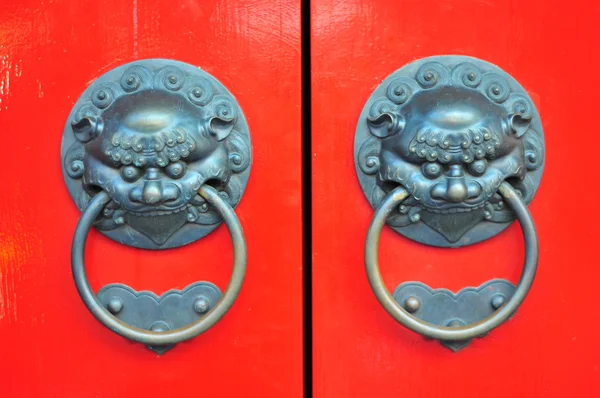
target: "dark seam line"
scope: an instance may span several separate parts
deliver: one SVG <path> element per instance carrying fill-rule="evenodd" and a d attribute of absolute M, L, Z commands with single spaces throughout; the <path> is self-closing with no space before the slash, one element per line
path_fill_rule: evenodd
<path fill-rule="evenodd" d="M 313 398 L 313 365 L 312 294 L 312 175 L 311 153 L 312 151 L 311 126 L 311 52 L 310 41 L 311 37 L 310 10 L 310 0 L 301 0 L 301 72 L 302 98 L 301 102 L 302 136 L 301 142 L 302 186 L 302 204 L 303 208 L 302 223 L 303 257 L 302 289 L 303 295 L 303 376 L 304 398 Z"/>

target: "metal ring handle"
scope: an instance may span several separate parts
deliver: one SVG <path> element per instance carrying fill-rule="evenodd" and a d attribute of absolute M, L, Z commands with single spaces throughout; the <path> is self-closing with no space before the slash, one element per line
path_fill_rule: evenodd
<path fill-rule="evenodd" d="M 220 301 L 201 319 L 182 328 L 164 332 L 154 332 L 134 327 L 119 320 L 106 310 L 93 292 L 86 277 L 84 262 L 84 253 L 87 237 L 93 222 L 110 200 L 109 195 L 103 191 L 94 196 L 80 219 L 76 228 L 72 246 L 72 268 L 73 276 L 78 292 L 84 303 L 97 320 L 114 332 L 131 340 L 153 346 L 161 346 L 175 344 L 192 338 L 204 332 L 220 320 L 233 304 L 241 288 L 246 269 L 247 251 L 242 227 L 233 209 L 222 199 L 214 188 L 205 185 L 200 187 L 199 194 L 210 204 L 215 208 L 222 217 L 229 230 L 233 245 L 234 261 L 231 279 Z"/>
<path fill-rule="evenodd" d="M 391 211 L 409 196 L 409 192 L 403 187 L 396 188 L 385 198 L 378 208 L 371 223 L 367 235 L 365 249 L 365 261 L 368 280 L 378 300 L 389 314 L 400 323 L 411 330 L 429 338 L 448 341 L 461 341 L 484 335 L 504 322 L 514 313 L 523 301 L 531 287 L 536 273 L 538 258 L 538 248 L 537 237 L 534 224 L 526 205 L 509 183 L 504 182 L 499 186 L 498 191 L 516 215 L 524 235 L 525 245 L 525 261 L 522 275 L 514 293 L 506 303 L 490 316 L 476 323 L 458 327 L 447 327 L 434 325 L 412 316 L 398 303 L 394 299 L 388 291 L 385 286 L 379 270 L 378 259 L 378 248 L 381 232 Z"/>

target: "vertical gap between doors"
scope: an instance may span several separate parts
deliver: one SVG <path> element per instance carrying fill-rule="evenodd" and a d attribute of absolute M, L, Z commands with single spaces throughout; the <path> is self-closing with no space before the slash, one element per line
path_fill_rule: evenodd
<path fill-rule="evenodd" d="M 313 398 L 313 361 L 312 304 L 312 179 L 312 172 L 311 107 L 311 39 L 310 0 L 301 0 L 301 46 L 302 116 L 302 181 L 303 229 L 302 233 L 303 241 L 303 340 L 303 373 L 304 397 Z"/>

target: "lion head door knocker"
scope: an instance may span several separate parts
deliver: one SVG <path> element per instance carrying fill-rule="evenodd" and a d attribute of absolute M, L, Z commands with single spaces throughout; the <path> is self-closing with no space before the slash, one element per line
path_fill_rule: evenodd
<path fill-rule="evenodd" d="M 93 315 L 108 328 L 125 337 L 140 342 L 161 353 L 178 343 L 200 334 L 219 320 L 232 305 L 241 287 L 246 268 L 246 249 L 242 229 L 233 209 L 239 203 L 248 179 L 251 160 L 251 148 L 248 127 L 238 104 L 225 87 L 209 74 L 194 66 L 173 60 L 152 59 L 134 62 L 109 71 L 87 88 L 73 107 L 64 130 L 62 145 L 63 171 L 68 190 L 82 214 L 73 239 L 72 258 L 73 275 L 79 294 Z M 224 294 L 212 283 L 197 282 L 180 291 L 172 290 L 159 297 L 150 292 L 137 292 L 123 284 L 111 284 L 101 289 L 97 296 L 91 290 L 84 271 L 83 254 L 88 232 L 92 225 L 108 237 L 125 245 L 146 249 L 168 249 L 192 243 L 210 233 L 223 221 L 229 227 L 235 257 L 232 278 Z"/>
<path fill-rule="evenodd" d="M 544 153 L 543 131 L 539 116 L 528 94 L 512 77 L 494 65 L 478 59 L 462 56 L 437 56 L 416 61 L 397 70 L 378 87 L 365 105 L 356 130 L 355 143 L 355 163 L 360 184 L 370 204 L 377 209 L 367 236 L 365 259 L 369 281 L 379 301 L 394 318 L 407 327 L 428 337 L 437 339 L 450 348 L 457 350 L 467 345 L 472 338 L 482 336 L 509 318 L 524 299 L 533 281 L 537 264 L 537 236 L 527 205 L 533 198 L 542 176 Z M 526 244 L 525 269 L 517 287 L 505 280 L 492 280 L 477 288 L 467 288 L 455 294 L 445 289 L 434 290 L 419 282 L 402 283 L 391 296 L 385 288 L 378 269 L 377 247 L 381 230 L 385 223 L 404 236 L 424 244 L 441 247 L 459 247 L 483 241 L 498 234 L 514 221 L 515 217 L 520 221 Z"/>

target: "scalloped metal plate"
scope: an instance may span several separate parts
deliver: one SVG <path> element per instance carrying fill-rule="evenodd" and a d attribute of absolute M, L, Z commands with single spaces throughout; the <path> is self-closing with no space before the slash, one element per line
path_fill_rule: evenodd
<path fill-rule="evenodd" d="M 494 279 L 478 287 L 467 287 L 456 293 L 444 288 L 434 289 L 420 282 L 405 282 L 398 286 L 394 291 L 393 295 L 394 299 L 415 317 L 429 323 L 439 326 L 463 326 L 479 322 L 491 315 L 514 294 L 515 287 L 511 282 L 501 279 Z M 472 340 L 465 341 L 441 341 L 441 344 L 455 352 L 466 347 Z M 415 298 L 420 302 L 416 309 L 410 309 L 406 301 L 410 298 Z"/>
<path fill-rule="evenodd" d="M 97 296 L 103 306 L 116 317 L 120 320 L 128 324 L 144 330 L 163 331 L 178 329 L 186 326 L 204 317 L 217 303 L 221 297 L 221 293 L 217 286 L 208 282 L 196 282 L 181 290 L 172 289 L 159 296 L 149 291 L 142 291 L 138 292 L 124 284 L 114 284 L 106 285 L 98 292 Z M 172 348 L 172 345 L 158 347 L 146 346 L 152 350 L 161 354 Z M 200 309 L 196 308 L 195 304 L 197 300 L 202 300 Z"/>

